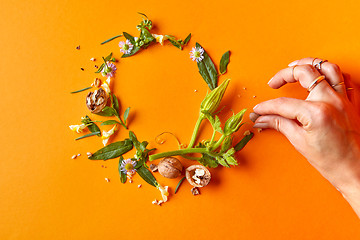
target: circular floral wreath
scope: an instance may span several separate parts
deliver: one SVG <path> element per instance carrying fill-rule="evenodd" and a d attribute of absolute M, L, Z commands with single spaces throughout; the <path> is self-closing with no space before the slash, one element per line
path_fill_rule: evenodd
<path fill-rule="evenodd" d="M 228 118 L 223 126 L 216 112 L 224 95 L 230 80 L 226 79 L 218 87 L 218 77 L 226 73 L 230 57 L 230 50 L 223 54 L 220 63 L 219 72 L 205 50 L 198 42 L 190 52 L 190 58 L 197 63 L 200 74 L 211 90 L 205 97 L 200 105 L 200 113 L 193 132 L 192 137 L 188 145 L 181 144 L 175 136 L 179 144 L 179 148 L 173 151 L 151 154 L 154 149 L 147 149 L 148 142 L 138 140 L 134 132 L 129 131 L 129 139 L 108 144 L 110 138 L 120 126 L 128 129 L 127 124 L 130 108 L 127 108 L 121 115 L 118 99 L 111 90 L 111 81 L 117 69 L 115 64 L 116 60 L 111 53 L 107 56 L 102 58 L 103 62 L 96 72 L 107 78 L 103 83 L 100 78 L 96 78 L 90 87 L 72 92 L 76 93 L 88 90 L 94 87 L 96 90 L 87 94 L 86 99 L 86 105 L 92 114 L 108 117 L 116 117 L 118 120 L 96 121 L 87 116 L 81 118 L 81 125 L 69 125 L 70 129 L 80 134 L 87 128 L 90 133 L 80 136 L 77 140 L 93 136 L 100 136 L 104 147 L 93 153 L 87 152 L 88 160 L 106 160 L 120 157 L 118 166 L 121 183 L 132 182 L 132 176 L 136 173 L 148 183 L 161 191 L 162 200 L 154 200 L 153 204 L 160 205 L 168 200 L 169 192 L 168 186 L 161 186 L 152 173 L 158 169 L 159 173 L 165 177 L 172 178 L 181 177 L 183 168 L 181 162 L 172 156 L 178 156 L 198 162 L 202 165 L 193 165 L 186 169 L 185 176 L 179 182 L 174 192 L 175 194 L 185 177 L 193 187 L 191 192 L 195 195 L 200 193 L 198 188 L 207 185 L 211 178 L 208 168 L 214 168 L 219 166 L 230 167 L 238 164 L 235 157 L 235 153 L 241 150 L 254 135 L 248 130 L 240 142 L 233 144 L 233 135 L 242 127 L 242 121 L 246 108 Z M 142 17 L 142 22 L 136 27 L 140 32 L 139 37 L 134 37 L 125 32 L 100 43 L 104 44 L 117 38 L 124 37 L 126 41 L 119 41 L 119 47 L 123 58 L 132 56 L 142 50 L 146 49 L 149 45 L 158 43 L 162 45 L 167 41 L 181 50 L 188 44 L 191 38 L 191 33 L 184 40 L 178 39 L 171 35 L 160 35 L 151 33 L 152 23 L 145 14 L 139 13 Z M 210 123 L 213 129 L 213 133 L 211 139 L 196 142 L 200 126 L 205 119 Z M 126 159 L 122 156 L 134 148 L 137 152 L 133 158 Z M 101 122 L 100 126 L 107 125 L 114 125 L 109 131 L 100 131 L 97 122 Z M 157 166 L 153 164 L 148 167 L 147 162 L 154 160 L 164 158 Z M 194 157 L 195 153 L 200 154 L 202 157 Z M 80 155 L 75 155 L 71 158 L 75 158 Z M 94 57 L 90 60 L 95 61 Z M 220 134 L 219 138 L 215 137 Z M 156 141 L 160 144 L 163 142 Z M 109 182 L 108 178 L 104 179 Z"/>

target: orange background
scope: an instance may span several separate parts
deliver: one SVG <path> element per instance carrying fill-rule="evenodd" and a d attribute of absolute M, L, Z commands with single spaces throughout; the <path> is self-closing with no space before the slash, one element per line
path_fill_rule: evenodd
<path fill-rule="evenodd" d="M 93 64 L 101 65 L 99 58 L 112 52 L 119 61 L 113 90 L 120 100 L 123 111 L 131 105 L 129 128 L 135 132 L 140 140 L 147 140 L 161 151 L 176 149 L 176 143 L 169 137 L 164 145 L 156 145 L 154 137 L 164 131 L 173 132 L 184 144 L 189 141 L 198 113 L 200 103 L 208 89 L 198 72 L 196 64 L 189 59 L 189 52 L 196 42 L 201 43 L 217 65 L 223 53 L 228 50 L 232 51 L 228 72 L 220 81 L 229 76 L 232 80 L 223 102 L 226 106 L 223 119 L 245 107 L 249 109 L 245 119 L 248 124 L 240 130 L 237 139 L 248 129 L 253 129 L 247 115 L 255 104 L 264 100 L 282 96 L 305 98 L 307 92 L 296 84 L 277 90 L 270 89 L 266 84 L 272 75 L 292 61 L 307 56 L 323 57 L 337 63 L 355 79 L 359 79 L 360 39 L 360 4 L 356 1 L 227 1 L 49 1 L 2 1 L 0 10 L 1 82 L 0 95 L 2 99 L 0 179 L 0 239 L 250 239 L 357 239 L 360 235 L 359 220 L 342 196 L 296 152 L 281 134 L 268 130 L 258 134 L 238 156 L 240 165 L 231 169 L 219 168 L 211 170 L 213 178 L 209 186 L 201 190 L 201 195 L 195 197 L 190 194 L 190 185 L 184 182 L 176 196 L 172 193 L 179 179 L 169 180 L 155 174 L 161 184 L 170 186 L 172 190 L 169 202 L 160 207 L 151 204 L 152 199 L 160 198 L 159 192 L 136 175 L 133 184 L 120 184 L 116 159 L 105 161 L 89 161 L 85 156 L 88 151 L 93 152 L 102 147 L 101 139 L 94 137 L 74 142 L 77 135 L 69 130 L 68 125 L 80 123 L 80 118 L 88 113 L 85 103 L 85 93 L 70 95 L 69 92 L 89 86 L 95 76 Z M 121 59 L 117 40 L 104 45 L 99 43 L 124 31 L 137 36 L 136 25 L 141 19 L 137 11 L 146 13 L 155 24 L 154 33 L 171 34 L 184 39 L 190 31 L 194 36 L 183 52 L 171 46 L 155 45 L 131 58 Z M 124 139 L 129 133 L 121 127 L 113 141 Z M 203 127 L 201 138 L 208 138 L 211 132 L 209 127 Z M 74 160 L 70 156 L 81 152 L 81 157 Z M 88 61 L 92 56 L 98 59 L 95 63 Z M 105 118 L 89 115 L 94 119 L 101 120 Z M 135 151 L 125 155 L 131 158 Z M 193 163 L 184 161 L 185 167 Z M 108 184 L 105 177 L 111 180 Z"/>

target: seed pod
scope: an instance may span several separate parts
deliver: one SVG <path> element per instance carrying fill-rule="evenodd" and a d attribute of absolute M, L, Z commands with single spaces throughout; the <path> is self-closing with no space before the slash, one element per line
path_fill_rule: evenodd
<path fill-rule="evenodd" d="M 237 114 L 230 117 L 226 122 L 224 128 L 224 133 L 227 137 L 228 136 L 237 131 L 241 125 L 242 119 L 244 114 L 247 109 L 243 109 Z"/>
<path fill-rule="evenodd" d="M 181 163 L 177 158 L 171 157 L 167 157 L 160 161 L 160 162 L 158 165 L 158 170 L 161 175 L 167 178 L 176 178 L 180 176 L 182 172 L 183 167 Z"/>
<path fill-rule="evenodd" d="M 208 94 L 206 96 L 202 102 L 200 108 L 200 112 L 207 112 L 211 114 L 214 114 L 217 109 L 218 108 L 223 97 L 230 80 L 228 79 L 221 84 L 221 85 L 214 89 Z"/>

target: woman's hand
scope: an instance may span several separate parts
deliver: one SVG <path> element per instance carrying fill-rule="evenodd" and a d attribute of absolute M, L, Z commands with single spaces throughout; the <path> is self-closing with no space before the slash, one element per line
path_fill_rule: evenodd
<path fill-rule="evenodd" d="M 305 100 L 289 98 L 279 98 L 263 102 L 254 107 L 254 112 L 260 115 L 255 122 L 254 128 L 273 128 L 284 134 L 296 149 L 332 184 L 339 190 L 351 205 L 360 218 L 360 118 L 347 96 L 347 91 L 341 70 L 337 65 L 315 58 L 305 58 L 289 64 L 290 67 L 280 71 L 268 82 L 269 86 L 276 89 L 288 83 L 299 82 L 301 86 L 311 91 Z M 325 80 L 321 82 L 321 75 L 325 75 Z M 320 80 L 313 85 L 315 79 Z"/>

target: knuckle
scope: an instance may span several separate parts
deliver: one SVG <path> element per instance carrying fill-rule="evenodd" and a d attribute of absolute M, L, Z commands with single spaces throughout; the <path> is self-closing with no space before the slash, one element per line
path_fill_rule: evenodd
<path fill-rule="evenodd" d="M 341 74 L 341 70 L 339 66 L 336 64 L 330 63 L 328 64 L 327 65 L 327 69 L 330 73 L 335 74 Z"/>
<path fill-rule="evenodd" d="M 276 99 L 276 103 L 279 105 L 281 105 L 286 104 L 284 103 L 288 100 L 287 99 L 286 97 L 280 97 Z"/>
<path fill-rule="evenodd" d="M 312 112 L 312 116 L 313 122 L 318 124 L 321 125 L 328 123 L 331 119 L 331 114 L 332 116 L 331 107 L 324 103 L 319 104 L 315 105 L 311 111 Z"/>
<path fill-rule="evenodd" d="M 281 119 L 279 118 L 275 118 L 274 121 L 274 129 L 278 131 L 280 131 L 281 127 Z"/>

